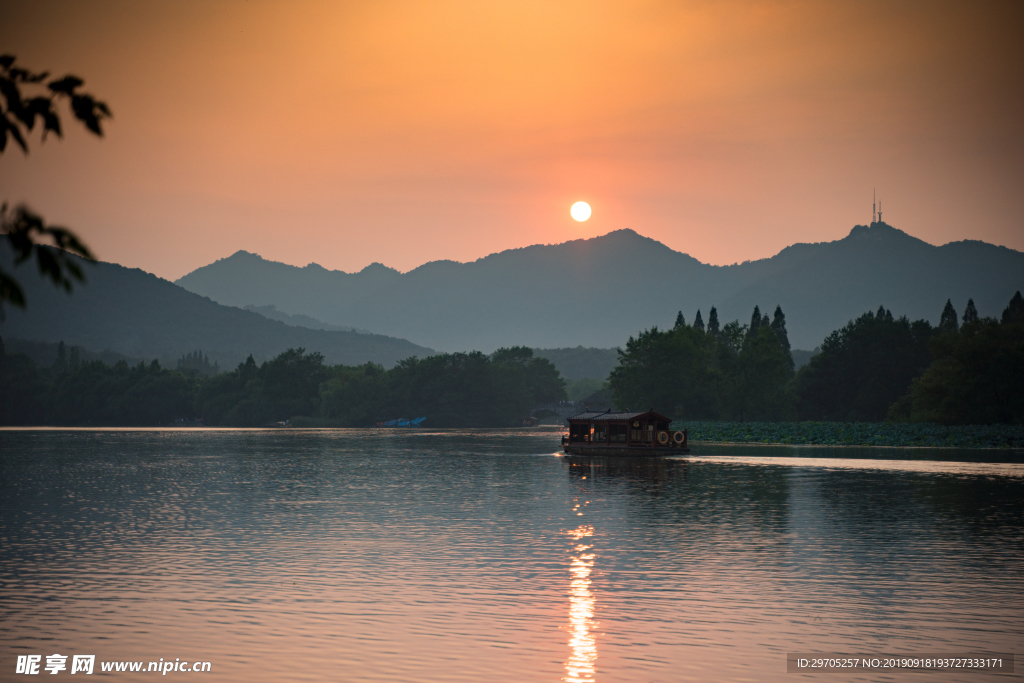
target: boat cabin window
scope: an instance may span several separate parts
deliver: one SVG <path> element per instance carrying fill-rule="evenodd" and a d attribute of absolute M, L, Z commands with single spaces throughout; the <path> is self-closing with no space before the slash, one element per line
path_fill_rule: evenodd
<path fill-rule="evenodd" d="M 614 443 L 625 443 L 627 440 L 627 430 L 628 428 L 626 424 L 613 424 L 609 426 L 609 440 Z"/>
<path fill-rule="evenodd" d="M 593 437 L 592 441 L 596 443 L 603 443 L 607 441 L 607 424 L 599 424 L 594 427 Z"/>
<path fill-rule="evenodd" d="M 572 423 L 570 427 L 570 442 L 581 442 L 586 441 L 590 431 L 588 424 Z"/>

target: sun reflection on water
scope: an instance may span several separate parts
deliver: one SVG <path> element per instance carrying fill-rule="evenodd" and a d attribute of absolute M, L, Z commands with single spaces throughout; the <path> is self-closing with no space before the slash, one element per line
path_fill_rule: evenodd
<path fill-rule="evenodd" d="M 572 683 L 593 683 L 596 668 L 597 650 L 595 637 L 590 630 L 597 625 L 593 620 L 595 600 L 590 590 L 590 576 L 594 561 L 594 554 L 586 552 L 594 546 L 581 542 L 586 538 L 593 537 L 594 528 L 589 525 L 582 525 L 574 529 L 566 532 L 574 541 L 573 553 L 570 569 L 572 580 L 570 586 L 569 631 L 569 643 L 571 654 L 565 665 L 567 674 L 562 680 Z"/>

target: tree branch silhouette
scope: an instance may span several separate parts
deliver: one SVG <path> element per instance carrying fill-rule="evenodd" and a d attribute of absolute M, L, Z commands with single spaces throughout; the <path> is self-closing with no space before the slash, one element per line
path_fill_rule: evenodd
<path fill-rule="evenodd" d="M 89 94 L 78 91 L 85 81 L 72 75 L 49 80 L 49 72 L 36 73 L 17 65 L 16 57 L 0 54 L 0 154 L 5 153 L 9 139 L 19 146 L 25 155 L 29 153 L 28 140 L 38 121 L 41 125 L 41 143 L 51 131 L 58 137 L 64 137 L 57 105 L 66 101 L 71 115 L 97 136 L 103 136 L 101 121 L 112 116 L 109 107 Z M 95 261 L 94 256 L 77 235 L 67 228 L 47 225 L 43 218 L 24 205 L 9 210 L 5 201 L 0 208 L 0 235 L 7 240 L 13 252 L 15 266 L 34 258 L 41 274 L 70 293 L 73 279 L 84 283 L 84 273 L 69 255 L 73 254 L 89 261 Z M 0 318 L 5 303 L 24 308 L 26 304 L 24 293 L 14 276 L 0 268 Z M 47 248 L 46 241 L 57 249 Z"/>

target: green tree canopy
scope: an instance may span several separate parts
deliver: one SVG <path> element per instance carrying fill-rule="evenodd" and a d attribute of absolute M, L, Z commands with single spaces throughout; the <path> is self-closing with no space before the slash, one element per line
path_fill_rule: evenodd
<path fill-rule="evenodd" d="M 532 403 L 550 403 L 565 399 L 565 383 L 554 364 L 548 359 L 535 356 L 531 347 L 518 346 L 499 349 L 490 355 L 491 362 L 498 366 L 505 366 L 513 368 L 526 384 L 526 389 Z"/>
<path fill-rule="evenodd" d="M 1024 421 L 1024 322 L 1018 322 L 1006 315 L 1002 324 L 991 318 L 978 319 L 964 325 L 958 334 L 941 335 L 933 340 L 931 349 L 934 360 L 921 377 L 914 381 L 905 399 L 896 404 L 890 414 L 890 418 L 949 424 L 981 424 L 1019 422 Z"/>
<path fill-rule="evenodd" d="M 757 310 L 758 332 L 752 335 L 748 328 L 735 321 L 716 333 L 697 327 L 680 326 L 666 332 L 651 328 L 630 339 L 608 381 L 616 404 L 621 409 L 638 410 L 652 408 L 667 415 L 685 419 L 782 419 L 791 414 L 792 401 L 788 386 L 793 374 L 793 363 L 789 350 L 782 345 L 778 336 Z M 709 319 L 717 325 L 717 311 L 712 307 Z"/>
<path fill-rule="evenodd" d="M 770 324 L 761 324 L 755 334 L 747 333 L 736 361 L 737 376 L 734 385 L 734 394 L 730 403 L 730 417 L 744 421 L 753 420 L 768 421 L 789 419 L 793 408 L 793 401 L 788 384 L 793 377 L 793 361 L 789 350 L 784 347 L 775 331 L 771 329 Z"/>
<path fill-rule="evenodd" d="M 685 416 L 689 418 L 714 418 L 719 412 L 719 397 L 716 391 L 720 374 L 715 361 L 715 339 L 691 327 L 683 326 L 664 332 L 652 327 L 627 341 L 625 350 L 620 350 L 620 363 L 610 374 L 609 383 L 616 404 L 620 409 L 643 410 L 651 408 L 670 416 Z"/>
<path fill-rule="evenodd" d="M 843 421 L 879 421 L 885 418 L 890 405 L 905 393 L 911 381 L 928 367 L 931 359 L 928 346 L 932 333 L 931 325 L 923 319 L 912 323 L 904 317 L 894 320 L 890 311 L 880 307 L 877 313 L 868 312 L 828 336 L 821 345 L 821 350 L 796 376 L 795 387 L 798 398 L 798 414 L 801 419 Z"/>

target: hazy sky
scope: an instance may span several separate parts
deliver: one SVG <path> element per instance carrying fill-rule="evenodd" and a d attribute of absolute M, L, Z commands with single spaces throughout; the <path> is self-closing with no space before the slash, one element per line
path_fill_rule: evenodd
<path fill-rule="evenodd" d="M 706 262 L 721 264 L 770 256 L 795 241 L 833 241 L 871 218 L 871 188 L 877 188 L 887 222 L 934 244 L 974 238 L 1024 249 L 1024 2 L 598 2 L 208 2 L 0 2 L 0 52 L 13 53 L 27 67 L 83 76 L 87 90 L 109 103 L 115 115 L 101 140 L 68 123 L 66 137 L 35 144 L 27 157 L 9 148 L 0 158 L 0 198 L 27 202 L 51 221 L 76 229 L 100 257 L 174 278 L 242 248 L 290 264 L 357 270 L 376 260 L 405 271 L 432 259 L 472 260 L 503 249 L 589 237 L 626 226 Z M 572 221 L 568 207 L 579 199 L 594 206 L 587 223 Z"/>

